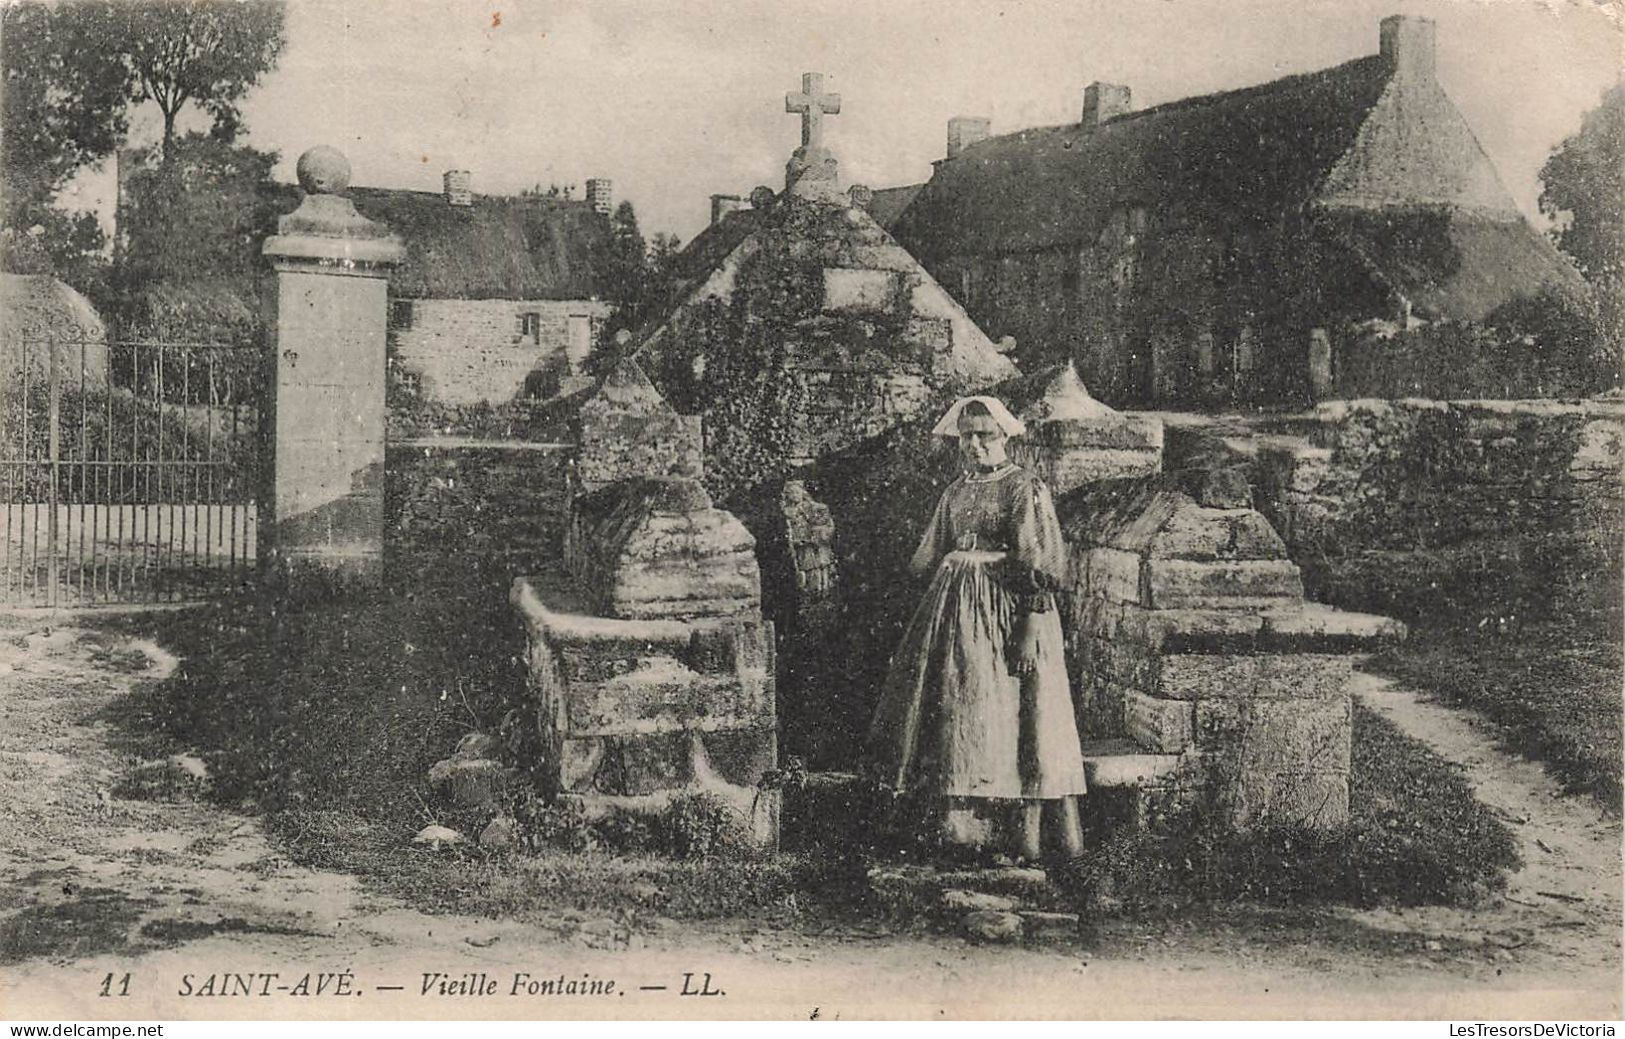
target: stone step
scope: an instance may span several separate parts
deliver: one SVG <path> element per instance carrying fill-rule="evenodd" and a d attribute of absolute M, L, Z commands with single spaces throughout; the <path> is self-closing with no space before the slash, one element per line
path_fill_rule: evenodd
<path fill-rule="evenodd" d="M 1178 766 L 1180 755 L 1149 752 L 1131 739 L 1115 738 L 1083 742 L 1082 749 L 1086 780 L 1091 788 L 1115 788 L 1143 786 L 1170 777 Z"/>
<path fill-rule="evenodd" d="M 941 870 L 929 866 L 892 865 L 875 867 L 868 872 L 869 887 L 876 902 L 891 914 L 929 920 L 979 941 L 1014 943 L 1070 940 L 1080 935 L 1080 919 L 1042 869 L 1017 867 L 981 869 Z"/>

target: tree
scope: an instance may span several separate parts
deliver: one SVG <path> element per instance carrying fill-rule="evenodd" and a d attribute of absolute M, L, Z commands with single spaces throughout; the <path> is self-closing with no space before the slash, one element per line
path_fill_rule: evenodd
<path fill-rule="evenodd" d="M 247 90 L 275 65 L 285 43 L 283 0 L 139 0 L 114 3 L 108 5 L 120 33 L 116 45 L 135 79 L 134 102 L 154 101 L 163 118 L 162 155 L 169 162 L 179 113 L 190 103 L 212 116 L 218 134 L 228 141 L 234 137 L 239 118 L 238 104 Z"/>
<path fill-rule="evenodd" d="M 1595 291 L 1603 324 L 1616 346 L 1625 342 L 1625 83 L 1607 90 L 1598 106 L 1584 116 L 1580 130 L 1560 144 L 1542 167 L 1540 209 L 1556 220 L 1555 242 L 1573 261 Z"/>
<path fill-rule="evenodd" d="M 214 135 L 192 132 L 172 140 L 167 161 L 154 149 L 135 152 L 128 159 L 135 167 L 128 177 L 120 221 L 125 240 L 120 281 L 131 290 L 155 282 L 180 282 L 251 275 L 257 268 L 257 244 L 274 224 L 278 201 L 268 189 L 278 154 L 222 141 Z"/>
<path fill-rule="evenodd" d="M 44 204 L 79 167 L 105 158 L 118 147 L 128 129 L 127 108 L 132 81 L 127 69 L 117 60 L 108 61 L 105 23 L 97 21 L 91 5 L 23 2 L 0 9 L 0 26 L 5 44 L 0 53 L 3 93 L 0 97 L 0 156 L 3 160 L 7 209 Z"/>
<path fill-rule="evenodd" d="M 0 49 L 0 267 L 19 273 L 54 273 L 97 298 L 106 272 L 99 255 L 105 240 L 92 214 L 65 212 L 52 204 L 61 187 L 79 168 L 107 157 L 126 134 L 130 78 L 121 63 L 105 60 L 103 24 L 96 21 L 88 5 L 23 2 L 0 8 L 0 29 L 5 43 Z"/>
<path fill-rule="evenodd" d="M 610 219 L 610 235 L 598 268 L 599 294 L 617 306 L 617 327 L 635 328 L 640 321 L 645 303 L 648 260 L 646 243 L 639 227 L 635 209 L 630 201 L 621 201 Z"/>

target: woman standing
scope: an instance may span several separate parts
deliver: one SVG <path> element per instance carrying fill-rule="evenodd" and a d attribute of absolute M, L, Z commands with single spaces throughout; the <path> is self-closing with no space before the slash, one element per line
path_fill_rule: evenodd
<path fill-rule="evenodd" d="M 1039 859 L 1046 843 L 1068 859 L 1082 853 L 1076 796 L 1086 791 L 1082 757 L 1063 653 L 1062 633 L 1052 592 L 1065 577 L 1065 551 L 1050 494 L 1038 476 L 1006 460 L 1006 440 L 1025 429 L 999 400 L 973 396 L 954 403 L 933 434 L 957 437 L 964 471 L 943 493 L 911 563 L 915 574 L 934 574 L 893 658 L 870 733 L 870 752 L 885 781 L 897 791 L 922 798 L 943 838 L 953 846 L 999 849 L 1029 861 Z"/>

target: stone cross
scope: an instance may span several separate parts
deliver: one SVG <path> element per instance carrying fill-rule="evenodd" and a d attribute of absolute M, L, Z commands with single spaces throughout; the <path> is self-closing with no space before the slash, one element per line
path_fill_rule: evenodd
<path fill-rule="evenodd" d="M 839 94 L 824 94 L 823 89 L 823 73 L 805 73 L 802 78 L 802 89 L 800 93 L 787 93 L 785 101 L 785 112 L 802 115 L 802 147 L 811 149 L 822 146 L 822 119 L 824 114 L 839 114 L 841 99 Z"/>

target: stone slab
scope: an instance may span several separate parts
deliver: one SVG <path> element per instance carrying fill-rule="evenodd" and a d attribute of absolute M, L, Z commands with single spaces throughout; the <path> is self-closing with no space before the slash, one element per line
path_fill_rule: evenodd
<path fill-rule="evenodd" d="M 741 622 L 738 618 L 718 617 L 678 619 L 666 618 L 629 619 L 598 616 L 590 613 L 590 607 L 562 569 L 556 567 L 515 579 L 510 591 L 510 601 L 531 633 L 561 644 L 607 643 L 613 646 L 648 644 L 663 647 L 687 646 L 700 633 L 726 631 Z"/>
<path fill-rule="evenodd" d="M 1269 611 L 1262 615 L 1261 648 L 1276 652 L 1353 652 L 1370 651 L 1405 640 L 1407 629 L 1403 623 L 1385 616 L 1345 611 L 1315 603 L 1307 603 L 1290 609 Z"/>
<path fill-rule="evenodd" d="M 1151 539 L 1148 554 L 1154 558 L 1179 559 L 1197 561 L 1238 560 L 1286 560 L 1287 550 L 1279 535 L 1261 514 L 1251 509 L 1216 509 L 1192 504 L 1178 509 Z"/>
<path fill-rule="evenodd" d="M 898 273 L 893 271 L 853 268 L 825 268 L 823 272 L 823 308 L 830 311 L 850 311 L 866 313 L 883 313 L 894 309 L 900 301 Z"/>
<path fill-rule="evenodd" d="M 1172 654 L 1251 651 L 1263 627 L 1261 615 L 1247 611 L 1190 609 L 1158 610 L 1127 608 L 1123 612 L 1118 631 L 1123 640 L 1132 641 L 1148 650 Z"/>
<path fill-rule="evenodd" d="M 754 788 L 765 773 L 777 766 L 776 727 L 707 731 L 692 730 L 641 735 L 590 736 L 559 741 L 558 787 L 562 793 L 639 796 L 686 787 L 698 783 L 718 782 Z"/>
<path fill-rule="evenodd" d="M 1243 706 L 1239 761 L 1242 772 L 1247 774 L 1348 772 L 1351 766 L 1351 708 L 1348 699 L 1336 701 L 1305 701 L 1299 700 L 1253 701 Z"/>
<path fill-rule="evenodd" d="M 1176 754 L 1182 751 L 1193 741 L 1193 712 L 1191 702 L 1152 697 L 1139 693 L 1129 693 L 1124 699 L 1124 729 L 1129 737 L 1146 750 L 1162 754 Z"/>
<path fill-rule="evenodd" d="M 643 658 L 635 669 L 599 683 L 571 682 L 564 693 L 564 734 L 568 736 L 652 734 L 688 730 L 711 730 L 775 724 L 771 678 L 762 669 L 744 673 L 701 674 L 670 657 Z"/>
<path fill-rule="evenodd" d="M 1150 691 L 1161 697 L 1179 700 L 1222 699 L 1245 699 L 1253 696 L 1260 677 L 1260 658 L 1255 655 L 1225 654 L 1178 654 L 1165 656 L 1161 660 L 1156 688 Z"/>
<path fill-rule="evenodd" d="M 1273 600 L 1302 601 L 1304 594 L 1299 568 L 1287 560 L 1246 560 L 1203 562 L 1178 559 L 1149 559 L 1145 563 L 1148 604 L 1160 609 L 1198 607 L 1233 599 L 1246 603 L 1267 603 Z"/>
<path fill-rule="evenodd" d="M 1148 753 L 1130 739 L 1085 741 L 1083 745 L 1083 758 L 1087 783 L 1093 788 L 1132 787 L 1152 784 L 1172 777 L 1179 767 L 1179 755 Z"/>
<path fill-rule="evenodd" d="M 1351 656 L 1335 654 L 1319 654 L 1183 653 L 1163 656 L 1159 663 L 1155 688 L 1147 691 L 1169 699 L 1186 700 L 1209 699 L 1286 699 L 1331 700 L 1345 697 L 1353 663 Z"/>
<path fill-rule="evenodd" d="M 1142 598 L 1142 558 L 1135 553 L 1109 548 L 1093 548 L 1086 553 L 1085 571 L 1089 595 L 1120 603 L 1140 603 Z"/>

